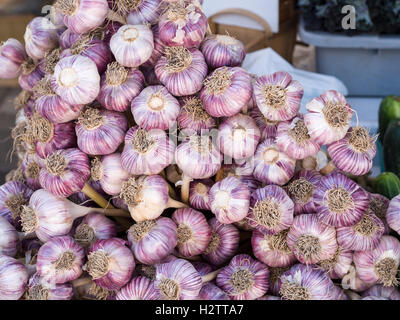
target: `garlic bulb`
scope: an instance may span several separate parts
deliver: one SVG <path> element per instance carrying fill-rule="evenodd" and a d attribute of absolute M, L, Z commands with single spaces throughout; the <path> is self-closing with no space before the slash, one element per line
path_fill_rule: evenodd
<path fill-rule="evenodd" d="M 29 276 L 26 267 L 22 263 L 15 259 L 4 255 L 0 255 L 0 300 L 18 300 L 24 294 L 25 290 L 28 280 Z"/>

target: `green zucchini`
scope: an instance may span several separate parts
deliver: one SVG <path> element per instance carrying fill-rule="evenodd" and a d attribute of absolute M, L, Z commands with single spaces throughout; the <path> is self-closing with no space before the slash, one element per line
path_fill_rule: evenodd
<path fill-rule="evenodd" d="M 400 194 L 400 180 L 397 175 L 391 172 L 385 172 L 380 175 L 374 179 L 373 186 L 374 192 L 385 196 L 390 199 L 391 199 Z"/>
<path fill-rule="evenodd" d="M 391 121 L 395 119 L 400 119 L 400 96 L 386 96 L 382 101 L 379 108 L 379 138 L 382 144 L 383 143 L 385 134 Z"/>

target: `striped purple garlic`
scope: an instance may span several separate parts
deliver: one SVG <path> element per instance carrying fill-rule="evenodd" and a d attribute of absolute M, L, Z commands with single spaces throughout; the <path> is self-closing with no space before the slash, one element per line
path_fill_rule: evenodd
<path fill-rule="evenodd" d="M 326 260 L 321 260 L 318 264 L 322 269 L 328 272 L 331 279 L 343 279 L 344 276 L 349 273 L 353 260 L 353 251 L 344 249 L 339 246 L 334 256 Z"/>
<path fill-rule="evenodd" d="M 369 203 L 369 197 L 366 191 L 344 175 L 338 172 L 334 172 L 321 178 L 320 183 L 314 194 L 314 202 L 318 219 L 322 222 L 329 225 L 337 227 L 349 227 L 354 225 L 360 221 L 364 213 L 368 209 Z"/>
<path fill-rule="evenodd" d="M 157 77 L 155 73 L 154 67 L 151 65 L 147 65 L 147 63 L 143 64 L 145 65 L 140 66 L 140 70 L 143 74 L 145 79 L 145 83 L 148 87 L 149 86 L 161 85 L 161 83 Z"/>
<path fill-rule="evenodd" d="M 275 296 L 279 296 L 279 293 L 281 286 L 282 283 L 280 279 L 281 275 L 290 269 L 290 267 L 294 265 L 297 261 L 297 260 L 289 266 L 284 268 L 278 267 L 271 267 L 269 268 L 270 272 L 269 283 L 269 293 L 274 295 Z"/>
<path fill-rule="evenodd" d="M 221 289 L 213 283 L 208 282 L 204 284 L 203 285 L 197 298 L 199 300 L 230 300 L 229 296 Z"/>
<path fill-rule="evenodd" d="M 132 102 L 131 107 L 131 111 L 136 123 L 142 128 L 147 130 L 156 129 L 167 130 L 173 126 L 179 114 L 180 106 L 178 100 L 170 94 L 166 88 L 157 84 L 156 86 L 147 86 Z"/>
<path fill-rule="evenodd" d="M 41 59 L 45 57 L 46 52 L 50 51 L 58 46 L 58 36 L 57 31 L 54 25 L 48 18 L 44 17 L 36 17 L 29 23 L 27 27 L 24 35 L 25 47 L 27 53 L 30 57 L 36 61 Z"/>
<path fill-rule="evenodd" d="M 188 258 L 199 255 L 205 251 L 210 243 L 212 234 L 211 229 L 203 213 L 190 208 L 176 209 L 172 216 L 172 219 L 177 226 L 177 249 L 180 255 L 186 258 Z"/>
<path fill-rule="evenodd" d="M 259 77 L 254 86 L 254 93 L 257 105 L 261 112 L 268 120 L 275 121 L 286 121 L 295 117 L 300 108 L 300 103 L 303 96 L 303 89 L 301 85 L 298 81 L 292 79 L 291 75 L 289 73 L 281 71 L 282 72 L 277 72 L 270 75 Z"/>
<path fill-rule="evenodd" d="M 355 251 L 353 257 L 357 272 L 357 273 L 361 280 L 369 284 L 382 284 L 385 286 L 398 286 L 397 274 L 400 262 L 400 244 L 399 240 L 391 236 L 382 236 L 382 237 L 378 245 L 375 249 L 367 251 Z"/>
<path fill-rule="evenodd" d="M 147 23 L 152 25 L 158 22 L 160 11 L 161 0 L 149 0 L 131 1 L 127 2 L 123 0 L 110 0 L 111 4 L 110 8 L 114 10 L 124 16 L 126 15 L 127 23 L 130 24 L 143 24 Z"/>
<path fill-rule="evenodd" d="M 352 292 L 361 292 L 365 291 L 370 288 L 374 284 L 365 283 L 367 282 L 362 281 L 358 275 L 355 267 L 353 263 L 349 269 L 348 273 L 342 278 L 341 285 L 343 289 L 348 290 L 352 290 Z"/>
<path fill-rule="evenodd" d="M 181 208 L 187 206 L 182 203 L 170 198 L 168 194 L 168 184 L 160 175 L 152 175 L 148 176 L 131 177 L 122 184 L 122 188 L 119 197 L 124 200 L 128 207 L 132 218 L 137 222 L 155 219 L 159 217 L 166 208 Z"/>
<path fill-rule="evenodd" d="M 238 113 L 246 106 L 250 99 L 252 94 L 251 79 L 247 71 L 239 67 L 221 67 L 212 72 L 204 81 L 204 86 L 200 93 L 200 97 L 207 113 L 214 117 L 229 117 Z"/>
<path fill-rule="evenodd" d="M 55 151 L 46 158 L 45 165 L 40 171 L 39 177 L 39 181 L 42 187 L 56 196 L 63 197 L 68 197 L 75 193 L 79 192 L 82 190 L 90 176 L 90 169 L 88 157 L 85 153 L 75 148 Z"/>
<path fill-rule="evenodd" d="M 200 275 L 190 262 L 182 259 L 177 259 L 170 262 L 156 265 L 156 271 L 155 280 L 154 282 L 157 294 L 160 294 L 160 300 L 193 300 L 197 298 L 202 286 L 202 278 Z"/>
<path fill-rule="evenodd" d="M 239 254 L 232 258 L 228 266 L 225 267 L 218 273 L 216 281 L 217 285 L 233 300 L 254 300 L 265 295 L 269 287 L 269 270 L 267 266 L 245 254 Z"/>
<path fill-rule="evenodd" d="M 145 220 L 132 225 L 127 232 L 127 236 L 130 247 L 135 257 L 140 263 L 148 265 L 153 265 L 161 262 L 172 253 L 178 242 L 177 233 L 177 225 L 169 218 L 161 217 L 154 220 Z"/>
<path fill-rule="evenodd" d="M 315 191 L 318 187 L 321 178 L 322 178 L 321 174 L 317 171 L 313 170 L 304 170 L 304 169 L 297 172 L 289 184 L 287 185 L 286 190 L 288 194 L 294 203 L 294 214 L 297 215 L 297 214 L 314 213 L 315 211 L 315 207 L 313 197 Z"/>
<path fill-rule="evenodd" d="M 266 235 L 258 230 L 254 230 L 252 234 L 251 240 L 253 253 L 256 258 L 265 264 L 270 267 L 277 268 L 283 268 L 291 266 L 296 261 L 296 257 L 289 247 L 286 240 L 288 232 L 288 230 L 284 230 L 280 232 L 275 235 Z"/>
<path fill-rule="evenodd" d="M 169 1 L 167 7 L 160 16 L 158 22 L 160 37 L 161 41 L 167 46 L 183 46 L 188 48 L 199 47 L 204 38 L 207 27 L 207 18 L 201 8 L 189 0 L 185 0 L 181 1 Z"/>
<path fill-rule="evenodd" d="M 198 49 L 194 48 L 188 49 L 182 46 L 178 46 L 174 47 L 166 47 L 164 56 L 160 57 L 155 66 L 155 73 L 162 84 L 167 88 L 169 92 L 175 96 L 187 96 L 192 95 L 200 91 L 203 85 L 203 82 L 208 73 L 208 68 L 203 55 Z"/>
<path fill-rule="evenodd" d="M 383 222 L 374 214 L 368 209 L 363 215 L 360 221 L 354 225 L 349 227 L 337 227 L 337 241 L 340 246 L 345 249 L 356 251 L 365 251 L 372 250 L 377 247 L 383 234 L 384 234 L 385 228 Z"/>
<path fill-rule="evenodd" d="M 19 300 L 22 296 L 24 294 L 29 277 L 26 267 L 22 263 L 15 259 L 4 255 L 0 255 L 0 300 Z"/>
<path fill-rule="evenodd" d="M 197 95 L 192 95 L 194 96 L 184 97 L 179 100 L 181 108 L 177 120 L 178 126 L 180 130 L 194 130 L 197 134 L 201 134 L 202 130 L 209 130 L 215 127 L 216 123 L 215 119 L 208 114 L 204 109 L 203 104 L 201 100 Z"/>
<path fill-rule="evenodd" d="M 362 297 L 375 297 L 382 298 L 386 300 L 400 300 L 400 293 L 396 287 L 386 287 L 382 285 L 375 285 L 364 292 L 363 291 Z"/>
<path fill-rule="evenodd" d="M 154 40 L 152 32 L 148 26 L 143 24 L 131 25 L 128 24 L 121 27 L 112 37 L 110 41 L 110 48 L 118 63 L 125 67 L 135 68 L 138 67 L 147 61 L 151 57 L 154 47 Z"/>
<path fill-rule="evenodd" d="M 326 152 L 322 149 L 314 156 L 310 156 L 303 159 L 299 161 L 297 161 L 297 169 L 314 170 L 319 171 L 326 167 L 329 163 L 328 157 Z"/>
<path fill-rule="evenodd" d="M 219 148 L 222 153 L 234 159 L 245 159 L 253 156 L 259 143 L 261 134 L 254 120 L 249 116 L 241 114 L 237 114 L 237 115 L 227 118 L 219 125 L 217 142 Z"/>
<path fill-rule="evenodd" d="M 25 297 L 26 300 L 71 300 L 74 294 L 73 287 L 71 283 L 60 283 L 56 284 L 43 278 L 37 273 L 33 274 L 28 281 L 27 290 Z"/>
<path fill-rule="evenodd" d="M 331 300 L 333 292 L 335 291 L 333 282 L 325 272 L 314 267 L 301 264 L 297 264 L 293 266 L 281 276 L 281 283 L 280 294 L 284 300 Z"/>
<path fill-rule="evenodd" d="M 369 210 L 379 218 L 380 218 L 382 222 L 383 222 L 385 227 L 385 231 L 384 234 L 389 234 L 390 230 L 386 217 L 388 209 L 390 204 L 390 200 L 384 196 L 379 194 L 371 194 L 370 192 L 369 197 L 370 199 Z"/>
<path fill-rule="evenodd" d="M 246 218 L 248 224 L 261 232 L 265 234 L 276 234 L 290 227 L 293 222 L 294 205 L 292 201 L 283 189 L 275 185 L 267 185 L 269 186 L 255 190 L 251 195 L 249 215 Z"/>
<path fill-rule="evenodd" d="M 295 217 L 287 235 L 287 243 L 289 247 L 300 262 L 307 265 L 310 265 L 318 263 L 324 260 L 328 260 L 334 257 L 338 249 L 338 245 L 336 239 L 336 229 L 321 222 L 315 214 L 303 214 Z"/>
<path fill-rule="evenodd" d="M 265 184 L 270 184 L 285 185 L 293 177 L 297 161 L 291 158 L 279 148 L 276 142 L 272 138 L 266 139 L 258 145 L 254 158 L 254 168 L 253 175 L 256 179 Z"/>
<path fill-rule="evenodd" d="M 80 37 L 72 44 L 70 48 L 63 50 L 60 56 L 62 58 L 71 56 L 78 55 L 89 58 L 96 64 L 99 74 L 101 74 L 107 69 L 107 65 L 112 62 L 112 55 L 109 46 L 104 42 L 100 40 L 94 38 L 93 34 L 87 34 Z"/>
<path fill-rule="evenodd" d="M 54 123 L 65 123 L 77 119 L 80 113 L 84 106 L 82 105 L 71 105 L 62 100 L 62 98 L 56 94 L 53 90 L 51 86 L 51 76 L 46 76 L 35 85 L 34 90 L 35 95 L 38 97 L 35 102 L 36 108 L 40 115 L 45 118 Z"/>
<path fill-rule="evenodd" d="M 132 253 L 129 248 L 126 247 L 126 241 L 118 238 L 113 238 L 109 239 L 96 241 L 90 248 L 87 257 L 87 262 L 84 268 L 92 278 L 96 285 L 108 290 L 118 290 L 126 285 L 130 280 L 135 268 L 135 261 Z"/>
<path fill-rule="evenodd" d="M 189 196 L 189 200 L 190 206 L 196 209 L 203 210 L 211 210 L 210 202 L 209 197 L 209 192 L 214 183 L 211 179 L 204 179 L 200 180 L 195 180 L 190 183 Z"/>
<path fill-rule="evenodd" d="M 144 76 L 140 70 L 133 68 L 126 68 L 117 62 L 113 62 L 108 64 L 106 72 L 101 75 L 101 87 L 97 101 L 105 108 L 112 111 L 124 112 L 128 110 L 134 98 L 138 96 L 144 87 Z"/>
<path fill-rule="evenodd" d="M 48 241 L 39 249 L 36 266 L 37 270 L 37 274 L 43 278 L 51 284 L 65 283 L 79 278 L 83 272 L 82 269 L 85 256 L 83 248 L 69 236 L 62 236 L 58 237 L 55 237 Z"/>
<path fill-rule="evenodd" d="M 83 191 L 70 195 L 69 200 L 79 205 L 86 206 L 84 207 L 96 206 L 96 202 L 87 195 Z M 104 198 L 107 199 L 109 195 L 105 193 L 100 184 L 99 181 L 94 181 L 90 178 L 87 182 L 89 189 L 93 189 L 94 190 Z"/>
<path fill-rule="evenodd" d="M 6 41 L 0 45 L 0 79 L 12 79 L 16 78 L 20 75 L 21 71 L 21 66 L 23 62 L 27 59 L 27 57 L 24 46 L 16 39 L 11 38 Z"/>
<path fill-rule="evenodd" d="M 92 212 L 85 216 L 76 228 L 73 235 L 76 242 L 77 242 L 84 247 L 88 247 L 98 240 L 108 239 L 116 237 L 117 233 L 117 228 L 116 223 L 99 212 Z"/>
<path fill-rule="evenodd" d="M 15 227 L 20 231 L 20 216 L 24 205 L 27 205 L 33 192 L 34 191 L 21 182 L 17 181 L 9 181 L 0 186 L 0 216 L 3 217 Z"/>
<path fill-rule="evenodd" d="M 387 208 L 386 219 L 387 223 L 390 228 L 399 234 L 400 234 L 400 196 L 395 196 L 390 202 L 388 209 Z"/>
<path fill-rule="evenodd" d="M 26 59 L 21 65 L 21 70 L 20 74 L 18 78 L 18 82 L 21 88 L 24 90 L 31 92 L 37 83 L 38 82 L 45 76 L 45 73 L 43 69 L 41 64 L 37 64 L 30 58 Z"/>
<path fill-rule="evenodd" d="M 14 226 L 4 217 L 0 216 L 0 255 L 4 255 L 14 257 L 17 253 L 19 246 L 20 242 L 19 239 L 19 235 Z"/>
<path fill-rule="evenodd" d="M 287 154 L 291 158 L 300 160 L 310 156 L 315 156 L 321 148 L 321 145 L 312 140 L 305 125 L 302 114 L 298 114 L 294 119 L 287 121 L 280 122 L 277 129 L 276 142 L 280 149 Z"/>
<path fill-rule="evenodd" d="M 353 113 L 353 111 L 342 94 L 333 90 L 324 92 L 320 97 L 312 99 L 306 106 L 308 112 L 304 117 L 305 124 L 309 130 L 309 134 L 314 141 L 322 145 L 325 144 L 329 144 L 344 138 L 350 127 L 350 123 Z"/>
<path fill-rule="evenodd" d="M 120 194 L 123 182 L 129 178 L 129 173 L 123 168 L 122 164 L 121 153 L 114 153 L 109 155 L 104 156 L 100 157 L 102 158 L 96 157 L 91 161 L 91 177 L 94 182 L 99 182 L 102 190 L 109 195 L 116 196 Z"/>
<path fill-rule="evenodd" d="M 66 49 L 70 48 L 73 44 L 74 43 L 79 39 L 80 35 L 80 34 L 74 32 L 70 29 L 66 29 L 59 37 L 59 42 L 61 50 L 62 49 Z"/>
<path fill-rule="evenodd" d="M 176 146 L 164 131 L 160 129 L 152 129 L 148 131 L 137 126 L 130 128 L 125 137 L 125 142 L 124 149 L 121 156 L 121 164 L 124 169 L 131 174 L 136 175 L 147 175 L 158 174 L 174 161 L 175 150 Z"/>
<path fill-rule="evenodd" d="M 121 113 L 87 106 L 80 114 L 75 128 L 77 137 L 77 144 L 80 149 L 87 154 L 92 155 L 107 155 L 115 152 L 124 140 L 125 134 L 128 128 L 128 121 L 125 115 Z"/>
<path fill-rule="evenodd" d="M 240 221 L 246 217 L 249 211 L 250 199 L 250 191 L 246 183 L 235 177 L 228 177 L 214 184 L 209 191 L 209 197 L 211 210 L 215 215 L 218 221 L 222 223 L 228 224 Z"/>
<path fill-rule="evenodd" d="M 201 50 L 205 58 L 207 63 L 210 68 L 214 69 L 225 66 L 230 67 L 236 67 L 241 65 L 246 55 L 246 50 L 244 44 L 239 40 L 227 35 L 207 35 L 201 45 Z"/>
<path fill-rule="evenodd" d="M 140 276 L 138 277 L 134 277 L 129 283 L 119 290 L 115 297 L 115 300 L 159 300 L 159 294 L 156 292 L 153 281 L 145 277 Z"/>
<path fill-rule="evenodd" d="M 250 116 L 255 120 L 256 124 L 259 129 L 261 133 L 261 141 L 262 141 L 268 138 L 271 138 L 275 139 L 277 132 L 279 121 L 272 121 L 268 119 L 261 113 L 260 109 L 256 107 L 252 109 L 249 113 Z"/>
<path fill-rule="evenodd" d="M 208 222 L 211 228 L 211 239 L 206 249 L 203 253 L 202 256 L 205 260 L 213 265 L 218 266 L 223 264 L 234 256 L 239 246 L 240 236 L 239 230 L 235 226 L 231 224 L 223 224 L 219 222 L 216 218 L 211 218 Z"/>
<path fill-rule="evenodd" d="M 261 186 L 260 182 L 252 176 L 254 165 L 251 158 L 249 161 L 245 160 L 238 160 L 234 162 L 236 163 L 230 164 L 223 164 L 216 177 L 216 181 L 220 181 L 227 177 L 235 177 L 242 181 L 242 182 L 246 183 L 250 190 L 253 191 Z"/>
<path fill-rule="evenodd" d="M 338 141 L 332 143 L 327 146 L 328 153 L 332 159 L 334 165 L 339 169 L 343 171 L 358 176 L 366 175 L 372 168 L 373 159 L 376 154 L 376 147 L 375 143 L 376 137 L 371 137 L 367 129 L 363 127 L 359 126 L 360 127 L 350 128 L 348 132 L 344 138 Z"/>
<path fill-rule="evenodd" d="M 214 267 L 207 263 L 198 261 L 193 261 L 192 264 L 195 268 L 200 274 L 202 276 L 204 276 L 208 274 L 213 272 L 215 269 Z"/>
<path fill-rule="evenodd" d="M 54 71 L 54 76 L 52 80 L 52 87 L 55 93 L 56 93 L 67 103 L 74 105 L 82 105 L 92 103 L 98 96 L 100 89 L 100 76 L 98 72 L 96 64 L 89 58 L 78 55 L 62 58 L 56 65 Z"/>

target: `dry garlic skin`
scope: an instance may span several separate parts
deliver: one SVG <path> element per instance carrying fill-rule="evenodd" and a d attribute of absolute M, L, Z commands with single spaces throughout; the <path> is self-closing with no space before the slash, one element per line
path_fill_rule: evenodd
<path fill-rule="evenodd" d="M 0 77 L 3 79 L 11 79 L 15 78 L 19 76 L 21 72 L 21 66 L 23 62 L 26 58 L 26 54 L 25 49 L 21 43 L 17 39 L 10 38 L 0 46 Z"/>
<path fill-rule="evenodd" d="M 389 206 L 387 210 L 386 217 L 387 222 L 390 228 L 399 234 L 400 234 L 400 196 L 395 196 L 390 202 Z"/>

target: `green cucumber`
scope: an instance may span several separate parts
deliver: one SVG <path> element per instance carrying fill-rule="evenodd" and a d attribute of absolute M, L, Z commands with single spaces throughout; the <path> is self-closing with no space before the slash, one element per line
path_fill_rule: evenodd
<path fill-rule="evenodd" d="M 400 96 L 386 96 L 382 101 L 379 108 L 379 139 L 383 144 L 385 134 L 391 121 L 395 119 L 400 119 Z"/>
<path fill-rule="evenodd" d="M 396 175 L 400 177 L 400 120 L 392 120 L 389 125 L 386 131 L 384 140 L 383 141 L 383 158 L 386 171 L 392 172 L 396 174 Z"/>
<path fill-rule="evenodd" d="M 373 186 L 374 192 L 385 196 L 390 199 L 391 199 L 400 194 L 400 180 L 397 175 L 391 172 L 385 172 L 380 175 L 374 179 Z"/>

